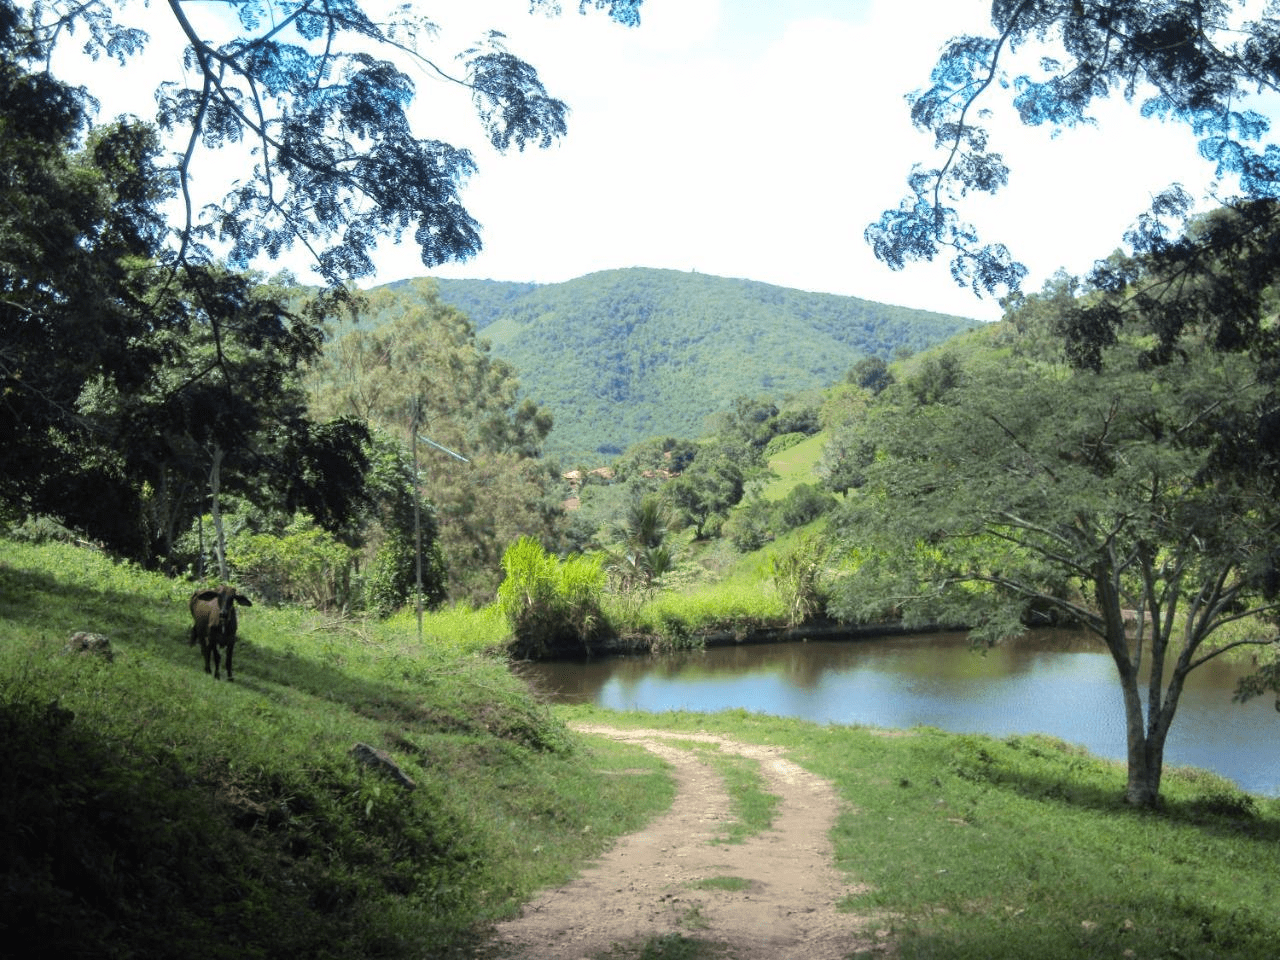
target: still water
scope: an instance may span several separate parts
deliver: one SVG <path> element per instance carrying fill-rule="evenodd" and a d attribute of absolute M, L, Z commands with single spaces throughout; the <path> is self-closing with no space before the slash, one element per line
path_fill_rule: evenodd
<path fill-rule="evenodd" d="M 712 712 L 732 708 L 828 723 L 900 728 L 927 725 L 955 732 L 987 733 L 998 737 L 1039 731 L 1081 745 L 1100 757 L 1124 759 L 1125 739 L 1122 699 L 1111 658 L 1087 633 L 1038 630 L 1028 637 L 980 654 L 971 650 L 965 634 L 951 633 L 838 641 L 745 645 L 660 657 L 615 657 L 585 663 L 521 664 L 520 672 L 559 703 L 592 703 L 615 710 Z M 1214 770 L 1252 792 L 1280 796 L 1280 715 L 1271 696 L 1236 705 L 1231 699 L 1241 668 L 1211 663 L 1195 670 L 1181 699 L 1166 749 L 1166 766 L 1187 765 Z"/>

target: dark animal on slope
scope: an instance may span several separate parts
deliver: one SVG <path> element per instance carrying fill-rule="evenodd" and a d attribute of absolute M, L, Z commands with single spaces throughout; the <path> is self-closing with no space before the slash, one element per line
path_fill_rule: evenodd
<path fill-rule="evenodd" d="M 224 585 L 216 589 L 199 590 L 190 598 L 189 606 L 193 621 L 189 644 L 194 645 L 198 640 L 204 658 L 205 672 L 210 673 L 210 660 L 212 656 L 214 667 L 212 671 L 215 680 L 220 678 L 221 657 L 219 648 L 225 648 L 227 680 L 233 680 L 232 660 L 237 628 L 237 616 L 235 605 L 253 606 L 251 601 L 245 596 L 238 593 L 234 587 Z"/>

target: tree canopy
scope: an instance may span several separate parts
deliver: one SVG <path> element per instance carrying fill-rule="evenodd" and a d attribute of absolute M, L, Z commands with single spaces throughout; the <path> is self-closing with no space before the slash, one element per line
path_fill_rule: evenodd
<path fill-rule="evenodd" d="M 1099 100 L 1116 94 L 1136 103 L 1142 114 L 1185 125 L 1199 141 L 1200 154 L 1215 167 L 1218 210 L 1187 223 L 1195 198 L 1177 184 L 1158 195 L 1125 237 L 1134 255 L 1116 254 L 1096 262 L 1088 278 L 1045 292 L 1055 300 L 1037 337 L 1062 344 L 1071 367 L 1102 376 L 1118 356 L 1137 383 L 1163 365 L 1179 370 L 1188 358 L 1211 351 L 1225 364 L 1246 362 L 1259 395 L 1251 405 L 1236 406 L 1214 418 L 1216 433 L 1201 438 L 1201 480 L 1226 491 L 1246 487 L 1275 500 L 1280 489 L 1280 331 L 1275 322 L 1280 264 L 1280 146 L 1270 140 L 1271 123 L 1262 111 L 1280 88 L 1280 6 L 1273 0 L 996 0 L 992 5 L 993 35 L 956 37 L 945 46 L 927 88 L 910 97 L 913 121 L 934 134 L 942 163 L 912 170 L 909 196 L 867 228 L 866 237 L 880 258 L 894 268 L 949 252 L 954 278 L 980 292 L 1017 288 L 1026 272 L 1003 243 L 984 243 L 958 210 L 969 192 L 997 192 L 1007 181 L 1008 169 L 984 126 L 991 97 L 1009 96 L 1023 123 L 1061 128 L 1090 121 L 1089 110 Z M 1280 690 L 1280 673 L 1273 668 L 1252 678 L 1250 691 Z M 1014 320 L 1045 307 L 1013 297 Z"/>
<path fill-rule="evenodd" d="M 320 354 L 324 322 L 349 293 L 341 282 L 370 272 L 373 244 L 412 234 L 428 264 L 469 256 L 479 248 L 479 228 L 459 202 L 459 187 L 475 163 L 468 151 L 412 130 L 413 71 L 433 73 L 469 99 L 496 150 L 548 145 L 565 132 L 566 106 L 544 90 L 535 70 L 505 49 L 501 34 L 492 31 L 456 59 L 436 47 L 436 26 L 409 7 L 351 0 L 235 0 L 214 6 L 169 0 L 159 10 L 127 0 L 51 1 L 22 6 L 0 0 L 0 390 L 0 497 L 14 514 L 49 515 L 133 558 L 171 562 L 174 543 L 211 502 L 218 523 L 218 493 L 232 494 L 275 519 L 302 510 L 325 528 L 358 539 L 374 499 L 391 502 L 370 487 L 371 443 L 365 423 L 346 414 L 323 423 L 310 416 L 299 376 Z M 60 78 L 60 49 L 76 42 L 88 56 L 130 63 L 148 51 L 149 32 L 163 30 L 161 16 L 185 38 L 185 58 L 156 90 L 155 124 L 128 117 L 99 126 L 91 93 Z M 487 447 L 517 461 L 536 451 L 550 422 L 533 404 L 475 423 Z M 240 269 L 260 253 L 273 257 L 296 243 L 310 249 L 330 289 L 305 296 L 289 279 L 275 285 Z M 458 383 L 443 369 L 437 386 L 478 391 L 471 404 L 514 402 L 514 378 L 496 362 Z M 597 9 L 621 24 L 637 24 L 640 0 L 581 0 L 579 12 Z M 235 184 L 223 198 L 197 196 L 195 183 L 229 176 Z M 554 0 L 532 0 L 531 10 L 558 14 Z M 219 151 L 230 161 L 216 168 L 207 158 Z"/>
<path fill-rule="evenodd" d="M 1254 356 L 1216 351 L 1209 339 L 1186 340 L 1178 361 L 1156 365 L 1147 360 L 1155 333 L 1132 322 L 1098 369 L 1072 367 L 1044 326 L 1074 299 L 1061 289 L 1028 300 L 1005 324 L 973 335 L 980 347 L 953 348 L 880 394 L 859 436 L 876 454 L 861 461 L 865 485 L 844 502 L 842 528 L 859 570 L 840 582 L 834 613 L 864 619 L 896 611 L 912 622 L 972 623 L 978 636 L 994 640 L 1021 633 L 1030 615 L 1083 625 L 1101 637 L 1116 664 L 1128 722 L 1128 800 L 1146 806 L 1158 799 L 1164 744 L 1189 672 L 1234 647 L 1274 642 L 1280 533 L 1273 479 L 1258 471 L 1220 471 L 1221 437 L 1275 408 Z"/>
<path fill-rule="evenodd" d="M 185 215 L 173 228 L 176 243 L 169 253 L 179 260 L 211 258 L 209 243 L 222 244 L 232 265 L 243 266 L 260 253 L 274 256 L 297 243 L 313 252 L 319 271 L 331 283 L 372 273 L 371 249 L 379 239 L 412 236 L 427 266 L 468 257 L 480 250 L 480 227 L 461 202 L 460 187 L 477 166 L 471 151 L 415 130 L 411 113 L 418 90 L 410 71 L 441 77 L 469 97 L 487 138 L 500 151 L 548 146 L 566 133 L 567 106 L 546 91 L 535 69 L 506 48 L 503 35 L 494 29 L 459 53 L 438 48 L 439 26 L 408 4 L 397 6 L 370 0 L 235 0 L 213 7 L 190 0 L 165 0 L 162 13 L 127 0 L 48 0 L 19 12 L 5 2 L 5 17 L 13 25 L 12 55 L 49 65 L 55 47 L 75 36 L 89 56 L 126 62 L 145 53 L 158 16 L 171 16 L 186 44 L 181 69 L 156 89 L 156 124 L 175 140 L 175 154 L 165 165 L 180 189 Z M 251 157 L 224 198 L 201 198 L 193 189 L 202 153 L 232 146 L 249 149 Z M 642 0 L 579 0 L 579 12 L 597 8 L 620 24 L 637 25 Z M 530 11 L 559 13 L 558 0 L 531 0 Z"/>
<path fill-rule="evenodd" d="M 981 293 L 1018 289 L 1027 272 L 1004 242 L 983 242 L 978 229 L 964 219 L 959 208 L 970 193 L 995 193 L 1007 184 L 1009 169 L 987 127 L 992 99 L 1007 96 L 1024 124 L 1059 129 L 1090 122 L 1090 108 L 1099 100 L 1116 94 L 1136 103 L 1142 114 L 1188 125 L 1219 178 L 1237 180 L 1243 199 L 1275 198 L 1280 191 L 1280 147 L 1266 140 L 1271 124 L 1254 106 L 1260 94 L 1274 94 L 1280 86 L 1280 32 L 1276 3 L 1241 0 L 992 0 L 992 34 L 953 37 L 944 47 L 927 87 L 908 97 L 914 125 L 933 134 L 941 160 L 935 166 L 916 164 L 908 179 L 908 196 L 867 228 L 866 237 L 878 257 L 893 268 L 947 253 L 955 280 Z M 1128 238 L 1139 252 L 1156 249 L 1178 233 L 1168 220 L 1188 211 L 1193 198 L 1175 184 L 1157 198 Z"/>
<path fill-rule="evenodd" d="M 0 463 L 0 498 L 12 513 L 51 517 L 131 558 L 147 562 L 173 561 L 174 542 L 203 512 L 211 479 L 230 492 L 248 498 L 265 510 L 306 511 L 330 530 L 351 522 L 361 502 L 365 432 L 353 422 L 316 423 L 308 418 L 297 373 L 320 352 L 319 316 L 327 312 L 329 297 L 298 298 L 296 290 L 211 263 L 191 263 L 176 273 L 157 261 L 165 226 L 159 210 L 176 185 L 157 165 L 159 139 L 147 125 L 121 122 L 87 130 L 83 95 L 41 72 L 28 71 L 14 56 L 16 14 L 6 8 L 0 16 L 0 131 L 0 150 L 6 174 L 0 189 L 0 434 L 7 454 Z"/>

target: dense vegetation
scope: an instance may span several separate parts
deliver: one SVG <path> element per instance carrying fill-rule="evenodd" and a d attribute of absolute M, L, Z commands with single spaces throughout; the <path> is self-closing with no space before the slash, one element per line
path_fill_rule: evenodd
<path fill-rule="evenodd" d="M 865 356 L 891 357 L 931 346 L 972 325 L 971 320 L 848 297 L 804 292 L 756 282 L 667 270 L 627 269 L 601 272 L 563 283 L 537 286 L 473 281 L 440 281 L 440 299 L 466 311 L 496 354 L 519 370 L 524 394 L 549 411 L 556 425 L 543 450 L 569 465 L 606 463 L 637 442 L 655 436 L 697 437 L 705 428 L 705 420 L 743 395 L 778 397 L 829 385 Z M 394 292 L 411 297 L 410 287 L 396 286 Z"/>
<path fill-rule="evenodd" d="M 1078 624 L 1099 636 L 1112 655 L 1126 709 L 1130 802 L 1151 805 L 1159 798 L 1164 748 L 1188 674 L 1212 659 L 1240 650 L 1269 664 L 1275 657 L 1280 596 L 1277 575 L 1280 528 L 1271 440 L 1276 414 L 1274 345 L 1268 332 L 1250 341 L 1222 342 L 1212 314 L 1171 333 L 1160 300 L 1150 295 L 1084 366 L 1061 331 L 1109 296 L 1061 277 L 1042 294 L 1021 299 L 1004 321 L 922 356 L 841 430 L 858 473 L 835 521 L 847 560 L 829 610 L 845 619 L 902 616 L 909 621 L 969 623 L 976 639 L 994 642 L 1017 635 L 1034 621 Z M 1154 258 L 1123 267 L 1155 289 L 1175 289 L 1182 278 L 1164 276 L 1164 261 Z M 1268 666 L 1241 694 L 1275 686 L 1274 667 Z M 1236 214 L 1223 210 L 1193 229 L 1206 230 Z M 1274 292 L 1262 296 L 1274 311 Z"/>
<path fill-rule="evenodd" d="M 410 455 L 420 446 L 414 466 L 420 491 L 431 501 L 431 531 L 437 534 L 442 565 L 449 573 L 436 579 L 452 599 L 484 602 L 492 598 L 500 575 L 499 559 L 507 544 L 522 535 L 534 535 L 553 545 L 559 536 L 561 477 L 538 455 L 552 424 L 550 415 L 531 400 L 520 398 L 520 383 L 510 363 L 494 358 L 465 315 L 439 301 L 432 281 L 420 281 L 407 287 L 408 296 L 395 296 L 384 290 L 356 298 L 349 319 L 331 325 L 324 354 L 306 373 L 310 409 L 319 416 L 353 418 Z M 387 541 L 405 563 L 412 564 L 412 541 L 402 534 Z M 377 324 L 364 323 L 366 316 L 377 316 Z"/>

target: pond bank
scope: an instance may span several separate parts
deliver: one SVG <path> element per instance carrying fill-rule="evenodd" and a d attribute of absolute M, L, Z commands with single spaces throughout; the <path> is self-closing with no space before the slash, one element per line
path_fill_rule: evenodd
<path fill-rule="evenodd" d="M 849 624 L 829 621 L 793 627 L 785 626 L 757 626 L 696 632 L 677 639 L 652 634 L 636 635 L 616 635 L 602 638 L 591 646 L 586 653 L 569 656 L 541 658 L 547 660 L 581 660 L 601 656 L 659 654 L 691 649 L 819 640 L 837 641 L 933 633 L 964 628 L 933 624 L 908 626 L 899 621 L 865 624 Z"/>

